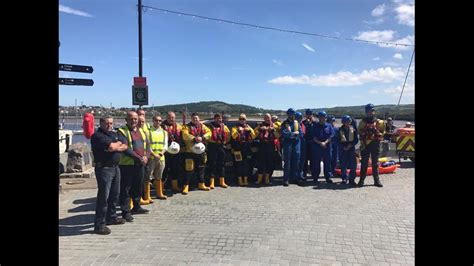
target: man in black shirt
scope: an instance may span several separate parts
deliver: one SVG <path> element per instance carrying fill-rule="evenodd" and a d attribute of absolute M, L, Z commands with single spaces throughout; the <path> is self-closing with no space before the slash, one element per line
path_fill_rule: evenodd
<path fill-rule="evenodd" d="M 120 190 L 120 170 L 118 165 L 122 151 L 126 150 L 128 146 L 119 141 L 117 133 L 113 131 L 113 119 L 110 115 L 100 118 L 100 128 L 92 135 L 91 140 L 92 151 L 94 156 L 95 168 L 95 173 L 97 181 L 98 190 L 94 226 L 94 232 L 98 234 L 110 234 L 111 230 L 105 225 L 121 224 L 125 223 L 125 220 L 117 217 L 116 212 Z"/>

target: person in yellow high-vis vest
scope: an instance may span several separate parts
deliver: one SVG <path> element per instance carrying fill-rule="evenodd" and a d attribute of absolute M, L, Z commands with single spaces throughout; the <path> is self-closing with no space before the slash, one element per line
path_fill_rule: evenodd
<path fill-rule="evenodd" d="M 151 180 L 155 180 L 154 181 L 156 192 L 156 197 L 163 200 L 167 199 L 163 192 L 163 186 L 162 177 L 165 166 L 165 157 L 164 155 L 168 147 L 168 132 L 161 127 L 162 120 L 161 116 L 155 115 L 153 118 L 153 126 L 149 133 L 149 139 L 151 152 L 151 156 L 147 166 L 147 171 L 145 183 L 145 191 L 144 200 L 148 200 L 151 199 L 150 192 L 150 184 Z"/>
<path fill-rule="evenodd" d="M 205 167 L 207 159 L 207 156 L 205 152 L 199 154 L 193 153 L 193 146 L 198 143 L 204 144 L 211 136 L 211 132 L 208 127 L 199 121 L 199 117 L 197 113 L 193 113 L 191 116 L 191 122 L 187 124 L 182 127 L 182 132 L 183 138 L 185 145 L 185 149 L 183 156 L 185 167 L 185 178 L 183 187 L 182 194 L 188 194 L 189 188 L 189 182 L 192 176 L 196 174 L 198 181 L 198 189 L 206 191 L 211 189 L 205 185 L 204 174 L 205 176 Z"/>
<path fill-rule="evenodd" d="M 150 150 L 147 137 L 142 129 L 137 127 L 138 121 L 138 116 L 136 112 L 132 111 L 127 112 L 126 125 L 122 126 L 118 131 L 121 142 L 128 145 L 128 149 L 124 151 L 120 160 L 119 164 L 121 175 L 120 194 L 119 199 L 123 218 L 129 221 L 133 220 L 132 214 L 137 214 L 148 213 L 149 211 L 141 207 L 140 204 L 141 193 L 144 175 L 144 168 L 148 161 L 150 154 Z M 130 197 L 132 199 L 133 207 L 132 209 L 130 205 Z"/>
<path fill-rule="evenodd" d="M 207 147 L 209 156 L 208 157 L 208 164 L 210 175 L 210 183 L 209 187 L 214 190 L 215 184 L 214 186 L 215 176 L 219 177 L 219 185 L 224 188 L 227 188 L 228 186 L 225 182 L 225 158 L 226 154 L 225 150 L 225 146 L 230 140 L 230 133 L 229 129 L 222 121 L 222 114 L 214 114 L 214 120 L 209 127 L 211 131 L 211 137 L 208 142 L 208 146 Z"/>

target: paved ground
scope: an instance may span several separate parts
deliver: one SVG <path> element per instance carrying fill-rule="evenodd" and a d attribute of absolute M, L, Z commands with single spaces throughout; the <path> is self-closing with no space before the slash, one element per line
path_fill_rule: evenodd
<path fill-rule="evenodd" d="M 275 264 L 283 265 L 334 264 L 374 264 L 378 265 L 414 264 L 414 164 L 405 161 L 395 175 L 382 175 L 383 188 L 374 188 L 372 177 L 366 179 L 367 186 L 362 188 L 349 188 L 322 183 L 320 187 L 314 187 L 310 181 L 306 187 L 293 186 L 281 187 L 281 172 L 277 172 L 273 187 L 233 187 L 226 189 L 218 188 L 209 192 L 193 190 L 186 196 L 177 194 L 164 201 L 155 200 L 155 204 L 144 206 L 152 211 L 147 215 L 136 215 L 133 223 L 111 226 L 112 234 L 105 236 L 92 234 L 96 189 L 66 189 L 60 194 L 59 233 L 59 265 L 109 265 L 122 264 L 126 265 L 155 264 L 165 265 L 186 264 L 260 265 Z"/>

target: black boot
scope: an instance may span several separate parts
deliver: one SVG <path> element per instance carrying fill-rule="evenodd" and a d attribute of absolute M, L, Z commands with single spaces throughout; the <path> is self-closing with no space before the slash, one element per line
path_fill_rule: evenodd
<path fill-rule="evenodd" d="M 360 178 L 359 182 L 358 183 L 358 187 L 363 187 L 364 186 L 364 182 L 365 178 Z"/>
<path fill-rule="evenodd" d="M 383 185 L 380 181 L 379 177 L 374 177 L 374 185 L 378 187 L 383 187 Z"/>

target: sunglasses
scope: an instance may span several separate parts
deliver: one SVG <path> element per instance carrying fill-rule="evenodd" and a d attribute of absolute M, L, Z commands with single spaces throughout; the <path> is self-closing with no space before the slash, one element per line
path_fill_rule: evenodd
<path fill-rule="evenodd" d="M 162 122 L 162 120 L 159 120 L 155 119 L 154 121 L 158 122 Z"/>

